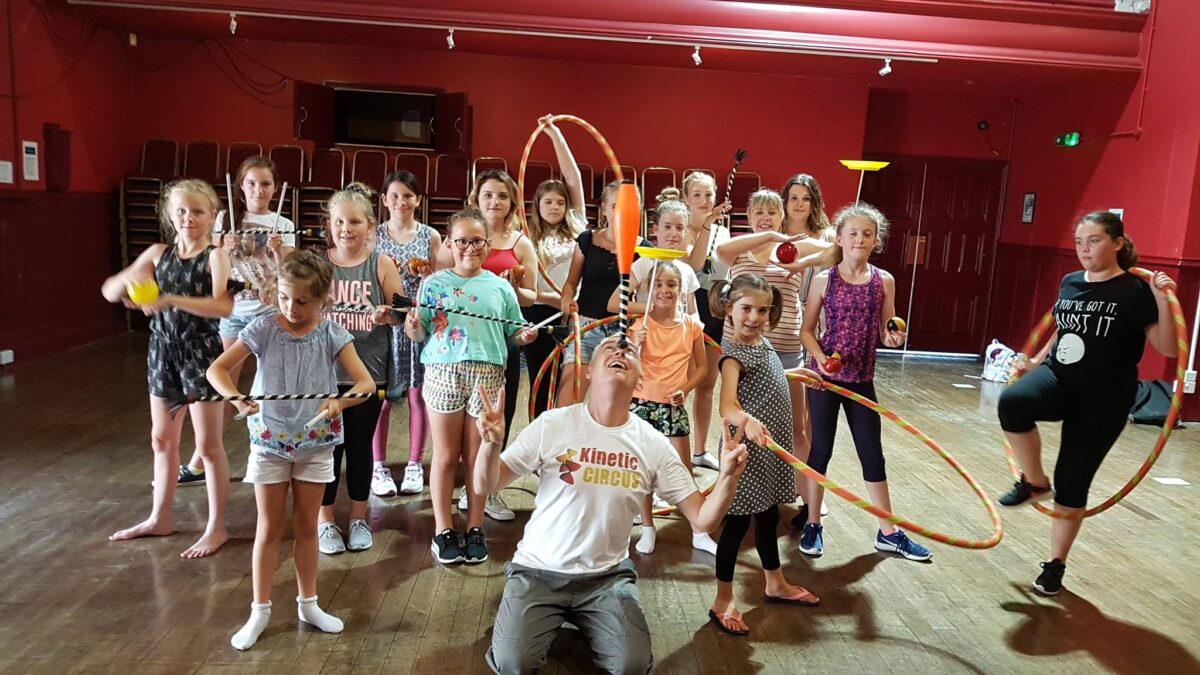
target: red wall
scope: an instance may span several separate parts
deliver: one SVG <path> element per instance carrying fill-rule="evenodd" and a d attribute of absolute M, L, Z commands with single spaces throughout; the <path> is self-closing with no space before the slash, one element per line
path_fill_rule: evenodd
<path fill-rule="evenodd" d="M 867 154 L 951 157 L 996 160 L 1009 160 L 1012 140 L 1015 101 L 1000 96 L 944 94 L 873 89 L 870 94 L 864 146 Z M 988 122 L 988 129 L 981 131 L 977 126 L 980 121 Z"/>
<path fill-rule="evenodd" d="M 13 161 L 16 185 L 0 185 L 0 349 L 13 349 L 18 363 L 114 333 L 122 327 L 121 313 L 100 299 L 99 285 L 114 268 L 115 213 L 114 190 L 130 160 L 125 111 L 127 72 L 116 37 L 107 31 L 94 31 L 44 3 L 11 0 L 12 23 L 6 21 L 0 33 L 0 88 L 17 97 L 0 99 L 0 160 Z M 66 193 L 45 192 L 43 124 L 53 122 L 71 131 L 71 185 Z M 22 180 L 20 141 L 38 141 L 43 159 L 38 182 Z M 17 53 L 15 83 L 10 76 L 9 41 Z M 57 30 L 57 40 L 46 28 L 46 21 Z"/>
<path fill-rule="evenodd" d="M 760 173 L 766 185 L 779 188 L 790 174 L 803 170 L 819 176 L 833 205 L 853 199 L 857 177 L 837 164 L 838 159 L 860 157 L 869 91 L 861 85 L 837 81 L 701 70 L 552 61 L 465 53 L 371 49 L 332 45 L 259 42 L 247 46 L 258 59 L 298 80 L 392 83 L 465 92 L 474 112 L 473 155 L 507 157 L 514 172 L 524 145 L 541 114 L 576 113 L 597 127 L 608 139 L 621 162 L 637 167 L 710 168 L 724 177 L 736 148 L 746 148 L 750 154 L 742 169 Z M 213 64 L 203 48 L 197 48 L 169 69 L 139 74 L 129 99 L 133 125 L 142 136 L 257 141 L 265 144 L 291 142 L 291 88 L 260 103 L 236 88 Z M 592 164 L 598 173 L 605 164 L 603 155 L 581 130 L 565 130 L 580 160 Z M 179 55 L 187 43 L 143 40 L 151 49 L 147 58 L 164 59 Z M 554 159 L 545 140 L 537 147 L 535 158 Z M 153 107 L 133 103 L 153 99 Z"/>

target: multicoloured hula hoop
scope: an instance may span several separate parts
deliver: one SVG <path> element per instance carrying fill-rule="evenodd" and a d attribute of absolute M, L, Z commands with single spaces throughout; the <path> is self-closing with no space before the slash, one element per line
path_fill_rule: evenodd
<path fill-rule="evenodd" d="M 598 144 L 608 160 L 613 171 L 615 179 L 619 181 L 624 179 L 621 166 L 612 148 L 605 138 L 596 128 L 586 121 L 576 116 L 563 114 L 550 117 L 548 123 L 565 122 L 571 122 L 581 127 L 591 135 Z M 528 161 L 534 144 L 546 126 L 548 122 L 540 122 L 526 143 L 519 165 L 517 181 L 519 195 L 525 195 L 525 178 Z M 517 199 L 518 211 L 523 230 L 528 238 L 527 214 L 525 210 L 523 198 Z M 557 293 L 561 293 L 561 289 L 548 275 L 545 269 L 540 264 L 538 268 L 543 280 Z"/>
<path fill-rule="evenodd" d="M 830 382 L 824 382 L 824 388 L 864 405 L 916 437 L 948 463 L 967 483 L 985 507 L 993 528 L 992 535 L 985 539 L 964 539 L 936 531 L 877 507 L 829 479 L 776 444 L 772 443 L 767 448 L 795 469 L 824 488 L 863 510 L 914 533 L 944 544 L 967 549 L 988 549 L 996 546 L 1003 539 L 1003 528 L 999 513 L 989 496 L 969 472 L 933 439 L 886 407 Z M 547 368 L 557 371 L 557 361 L 562 350 L 574 335 L 561 345 L 557 346 L 543 364 L 534 381 L 535 392 Z M 620 317 L 613 316 L 584 325 L 581 333 L 612 323 Z M 675 508 L 655 510 L 654 515 L 667 515 Z M 548 406 L 554 408 L 554 392 L 551 391 Z M 706 343 L 720 349 L 717 343 L 706 336 Z M 789 374 L 788 379 L 805 380 L 802 376 Z M 534 412 L 531 402 L 530 413 L 532 419 Z M 703 494 L 711 492 L 712 485 Z"/>
<path fill-rule="evenodd" d="M 1178 353 L 1176 363 L 1176 376 L 1170 410 L 1151 451 L 1135 474 L 1113 495 L 1097 506 L 1071 515 L 1064 515 L 1041 503 L 1032 504 L 1038 511 L 1051 517 L 1062 519 L 1078 519 L 1090 517 L 1106 511 L 1127 496 L 1147 475 L 1162 453 L 1181 412 L 1184 380 L 1188 365 L 1189 348 L 1186 324 L 1182 308 L 1174 291 L 1166 288 L 1165 293 L 1175 326 Z M 1048 329 L 1053 325 L 1054 317 L 1052 308 L 1041 319 L 1022 348 L 1021 353 L 1027 355 L 1036 353 Z M 1010 443 L 1005 438 L 1004 445 L 1007 462 L 1015 478 L 1021 478 Z M 1143 268 L 1130 268 L 1129 272 L 1152 282 L 1153 273 Z"/>

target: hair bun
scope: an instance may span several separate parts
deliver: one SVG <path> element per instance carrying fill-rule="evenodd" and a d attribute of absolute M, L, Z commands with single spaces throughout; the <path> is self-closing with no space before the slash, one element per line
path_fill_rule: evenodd
<path fill-rule="evenodd" d="M 682 192 L 676 187 L 672 186 L 664 187 L 657 196 L 656 201 L 660 203 L 668 201 L 682 201 Z"/>
<path fill-rule="evenodd" d="M 365 184 L 357 181 L 349 184 L 345 187 L 345 190 L 355 192 L 360 194 L 369 200 L 373 198 L 374 194 L 374 190 Z"/>

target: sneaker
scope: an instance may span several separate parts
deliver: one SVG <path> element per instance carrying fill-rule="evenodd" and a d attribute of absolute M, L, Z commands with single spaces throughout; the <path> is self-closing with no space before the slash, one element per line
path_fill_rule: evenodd
<path fill-rule="evenodd" d="M 392 476 L 389 468 L 385 466 L 378 466 L 374 468 L 371 484 L 371 490 L 374 495 L 381 497 L 391 497 L 397 495 L 397 487 Z"/>
<path fill-rule="evenodd" d="M 180 466 L 177 481 L 177 485 L 181 486 L 188 485 L 204 485 L 206 482 L 206 476 L 204 472 L 197 473 L 193 471 L 189 465 L 185 464 Z"/>
<path fill-rule="evenodd" d="M 640 513 L 635 515 L 633 523 L 634 526 L 640 526 L 644 524 L 643 519 Z"/>
<path fill-rule="evenodd" d="M 823 526 L 815 523 L 806 523 L 803 527 L 803 531 L 799 547 L 799 551 L 807 555 L 814 557 L 819 557 L 823 555 Z"/>
<path fill-rule="evenodd" d="M 422 464 L 418 463 L 410 462 L 405 469 L 404 475 L 399 492 L 406 495 L 421 494 L 424 487 L 424 476 Z"/>
<path fill-rule="evenodd" d="M 652 500 L 652 511 L 657 511 L 670 509 L 671 505 L 664 500 L 655 493 L 653 493 Z"/>
<path fill-rule="evenodd" d="M 346 548 L 340 528 L 331 522 L 323 522 L 318 524 L 318 533 L 319 551 L 324 554 L 329 555 L 336 555 L 344 552 Z"/>
<path fill-rule="evenodd" d="M 351 520 L 349 527 L 350 531 L 346 548 L 352 551 L 362 551 L 371 548 L 373 544 L 372 530 L 366 521 L 361 519 Z"/>
<path fill-rule="evenodd" d="M 451 529 L 446 529 L 432 539 L 431 548 L 435 558 L 439 563 L 447 564 L 463 563 L 465 556 L 458 534 Z"/>
<path fill-rule="evenodd" d="M 885 536 L 882 531 L 878 531 L 875 546 L 877 550 L 887 552 L 895 552 L 910 560 L 919 561 L 925 561 L 931 559 L 933 552 L 908 538 L 902 530 L 898 529 L 893 534 Z"/>
<path fill-rule="evenodd" d="M 485 515 L 497 521 L 510 521 L 515 519 L 515 514 L 507 505 L 501 496 L 497 493 L 488 496 L 485 503 Z"/>
<path fill-rule="evenodd" d="M 798 508 L 798 513 L 790 520 L 791 526 L 795 529 L 802 530 L 807 523 L 808 511 L 808 504 L 801 503 Z M 822 500 L 820 514 L 823 518 L 829 514 L 829 510 L 827 504 L 827 500 Z"/>
<path fill-rule="evenodd" d="M 1066 567 L 1062 560 L 1056 558 L 1049 562 L 1044 562 L 1040 564 L 1043 569 L 1042 573 L 1038 576 L 1033 585 L 1036 591 L 1041 594 L 1047 596 L 1053 596 L 1058 594 L 1062 589 L 1062 579 L 1064 575 Z"/>
<path fill-rule="evenodd" d="M 484 533 L 481 528 L 476 527 L 468 530 L 465 536 L 465 553 L 464 562 L 468 564 L 478 564 L 484 562 L 488 559 L 488 550 Z"/>
<path fill-rule="evenodd" d="M 465 514 L 468 510 L 469 505 L 466 490 L 464 489 L 461 495 L 458 499 L 457 503 L 458 509 L 460 512 Z"/>
<path fill-rule="evenodd" d="M 692 457 L 692 466 L 706 468 L 719 471 L 720 466 L 717 460 L 711 454 L 707 453 L 695 454 Z"/>
<path fill-rule="evenodd" d="M 1013 488 L 1007 493 L 1001 496 L 998 500 L 1001 505 L 1008 507 L 1018 506 L 1027 502 L 1032 503 L 1054 498 L 1054 492 L 1051 486 L 1041 487 L 1032 485 L 1026 481 L 1023 476 L 1013 484 Z"/>

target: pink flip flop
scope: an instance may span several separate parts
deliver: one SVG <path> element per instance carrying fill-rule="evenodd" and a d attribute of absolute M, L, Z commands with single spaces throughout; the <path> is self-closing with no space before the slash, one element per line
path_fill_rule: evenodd
<path fill-rule="evenodd" d="M 749 636 L 750 630 L 738 630 L 730 628 L 725 625 L 724 621 L 735 620 L 742 620 L 741 614 L 719 614 L 710 608 L 709 613 L 709 618 L 721 631 L 734 636 Z"/>
<path fill-rule="evenodd" d="M 769 603 L 811 607 L 819 606 L 821 600 L 807 590 L 801 589 L 801 591 L 793 595 L 784 597 L 767 595 L 764 596 L 765 602 Z"/>

